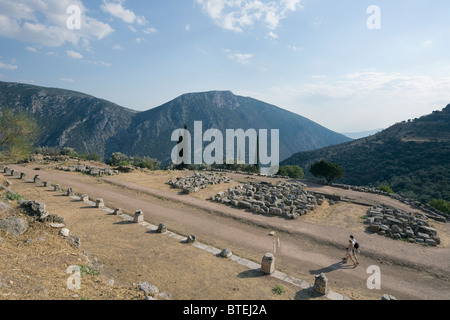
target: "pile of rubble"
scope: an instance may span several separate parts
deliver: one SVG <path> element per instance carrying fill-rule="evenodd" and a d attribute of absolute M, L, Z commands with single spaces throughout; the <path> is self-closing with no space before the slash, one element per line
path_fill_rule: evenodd
<path fill-rule="evenodd" d="M 391 209 L 384 206 L 372 207 L 367 212 L 367 218 L 366 222 L 368 231 L 371 232 L 398 240 L 404 239 L 412 243 L 417 243 L 432 246 L 440 245 L 440 239 L 437 234 L 437 231 L 429 225 L 427 216 L 417 212 L 412 213 L 412 212 L 407 213 L 397 209 Z"/>
<path fill-rule="evenodd" d="M 233 181 L 225 176 L 217 175 L 213 173 L 203 173 L 195 172 L 193 176 L 183 177 L 177 177 L 176 179 L 172 179 L 167 183 L 174 188 L 183 189 L 183 192 L 187 194 L 191 193 L 196 192 L 207 187 L 211 185 L 226 183 L 230 183 Z"/>
<path fill-rule="evenodd" d="M 263 177 L 276 178 L 289 179 L 291 178 L 287 176 L 277 175 L 267 175 L 259 173 L 256 173 L 244 171 L 239 171 L 224 169 L 212 168 L 209 170 L 213 171 L 227 173 L 232 173 L 245 175 L 250 176 L 256 176 Z"/>
<path fill-rule="evenodd" d="M 422 210 L 427 213 L 427 217 L 433 219 L 437 221 L 444 222 L 448 219 L 447 215 L 434 208 L 428 204 L 425 204 L 418 201 L 412 200 L 403 195 L 395 193 L 390 193 L 374 188 L 366 187 L 354 186 L 343 184 L 338 184 L 334 183 L 330 186 L 334 187 L 350 190 L 361 192 L 383 195 L 397 200 L 416 209 Z M 320 181 L 315 183 L 321 183 Z"/>
<path fill-rule="evenodd" d="M 97 176 L 102 176 L 107 175 L 111 176 L 119 173 L 119 171 L 118 170 L 114 170 L 109 167 L 107 167 L 103 168 L 94 166 L 86 165 L 72 165 L 68 166 L 57 166 L 56 168 L 59 170 L 70 172 L 79 172 L 90 175 Z"/>
<path fill-rule="evenodd" d="M 212 201 L 248 210 L 255 213 L 282 216 L 292 219 L 295 219 L 302 215 L 304 215 L 311 211 L 315 210 L 317 206 L 322 204 L 325 199 L 323 195 L 316 195 L 305 190 L 306 185 L 300 182 L 292 183 L 283 182 L 276 185 L 265 181 L 253 182 L 249 184 L 241 185 L 229 189 L 209 198 Z"/>

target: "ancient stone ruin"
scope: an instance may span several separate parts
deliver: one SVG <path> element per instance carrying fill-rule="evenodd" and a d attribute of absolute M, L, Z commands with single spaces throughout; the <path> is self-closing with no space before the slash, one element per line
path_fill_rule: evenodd
<path fill-rule="evenodd" d="M 217 175 L 213 173 L 201 173 L 195 172 L 193 176 L 183 177 L 177 177 L 176 179 L 172 179 L 167 183 L 174 188 L 183 189 L 183 192 L 187 194 L 191 193 L 196 192 L 209 186 L 212 185 L 224 183 L 229 183 L 233 181 L 225 176 Z"/>
<path fill-rule="evenodd" d="M 226 248 L 224 248 L 220 253 L 219 255 L 224 258 L 230 258 L 232 255 L 232 251 L 230 249 Z"/>
<path fill-rule="evenodd" d="M 187 243 L 194 243 L 196 240 L 196 236 L 194 235 L 189 235 L 186 240 Z"/>
<path fill-rule="evenodd" d="M 112 176 L 113 175 L 118 174 L 118 170 L 114 170 L 109 167 L 103 168 L 98 167 L 94 166 L 84 165 L 72 165 L 70 166 L 57 166 L 56 168 L 63 171 L 70 172 L 80 172 L 86 174 L 100 177 L 106 175 Z"/>
<path fill-rule="evenodd" d="M 266 274 L 272 274 L 275 270 L 275 256 L 271 253 L 267 253 L 263 256 L 261 266 L 261 271 Z"/>
<path fill-rule="evenodd" d="M 320 294 L 324 295 L 328 294 L 329 290 L 327 286 L 328 286 L 328 280 L 323 272 L 318 275 L 316 275 L 315 280 L 315 282 L 313 286 L 313 291 L 314 291 Z"/>
<path fill-rule="evenodd" d="M 229 189 L 209 198 L 212 201 L 248 210 L 255 213 L 282 216 L 292 219 L 295 219 L 302 215 L 304 215 L 311 211 L 315 210 L 317 206 L 322 204 L 325 199 L 323 195 L 316 195 L 305 190 L 306 185 L 299 182 L 294 183 L 282 182 L 276 185 L 263 181 L 261 182 L 253 182 L 249 184 L 241 185 Z"/>
<path fill-rule="evenodd" d="M 366 224 L 368 224 L 367 230 L 371 232 L 398 240 L 404 239 L 412 243 L 417 243 L 432 246 L 440 245 L 440 240 L 435 229 L 430 226 L 426 215 L 416 212 L 411 212 L 407 213 L 397 209 L 393 209 L 383 206 L 371 207 L 367 212 L 367 217 Z"/>
<path fill-rule="evenodd" d="M 158 227 L 156 232 L 159 233 L 163 233 L 167 232 L 167 227 L 164 223 L 160 223 Z"/>
<path fill-rule="evenodd" d="M 95 204 L 96 202 L 96 207 L 99 208 L 103 208 L 105 207 L 104 200 L 101 198 L 97 198 Z"/>
<path fill-rule="evenodd" d="M 45 222 L 52 223 L 65 224 L 64 220 L 63 218 L 53 214 L 49 214 L 46 209 L 46 204 L 33 200 L 20 200 L 19 204 L 31 218 L 33 222 L 34 221 Z"/>
<path fill-rule="evenodd" d="M 426 212 L 427 217 L 435 220 L 441 222 L 445 222 L 449 219 L 447 215 L 441 212 L 428 204 L 424 204 L 418 201 L 412 200 L 403 195 L 395 193 L 391 193 L 385 192 L 375 188 L 355 186 L 340 184 L 332 183 L 331 186 L 334 187 L 350 190 L 367 193 L 377 194 L 386 196 L 392 198 L 412 207 L 413 208 L 421 210 Z M 323 181 L 317 181 L 317 183 L 323 184 Z"/>
<path fill-rule="evenodd" d="M 134 221 L 135 223 L 139 223 L 144 222 L 144 214 L 142 210 L 136 210 L 134 217 Z"/>

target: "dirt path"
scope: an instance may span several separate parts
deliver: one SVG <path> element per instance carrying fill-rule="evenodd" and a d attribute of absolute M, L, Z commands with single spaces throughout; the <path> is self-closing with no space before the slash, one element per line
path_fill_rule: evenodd
<path fill-rule="evenodd" d="M 280 238 L 281 246 L 277 251 L 277 269 L 311 283 L 316 273 L 325 272 L 330 281 L 330 286 L 332 290 L 355 299 L 379 299 L 383 293 L 389 293 L 400 299 L 450 299 L 449 271 L 450 253 L 448 243 L 444 241 L 442 246 L 436 248 L 424 247 L 365 233 L 360 217 L 365 214 L 366 207 L 343 203 L 333 206 L 325 205 L 315 213 L 296 220 L 286 220 L 282 218 L 257 215 L 205 201 L 198 196 L 182 195 L 163 186 L 159 188 L 151 188 L 140 182 L 127 181 L 126 174 L 106 179 L 110 182 L 75 173 L 40 170 L 39 174 L 43 180 L 49 180 L 66 188 L 71 186 L 76 192 L 89 194 L 92 199 L 103 198 L 108 206 L 113 208 L 119 207 L 130 214 L 139 209 L 144 211 L 146 220 L 153 224 L 166 223 L 169 229 L 182 235 L 195 234 L 200 241 L 219 248 L 230 248 L 235 254 L 259 263 L 262 256 L 273 249 L 273 239 L 267 235 L 269 231 L 276 230 Z M 362 253 L 360 258 L 361 264 L 355 269 L 342 268 L 338 263 L 341 259 L 347 238 L 351 232 L 363 245 Z M 367 267 L 372 265 L 380 266 L 382 274 L 382 290 L 369 290 L 365 284 L 368 278 Z M 38 171 L 18 166 L 10 166 L 19 172 L 23 172 L 32 177 Z M 446 239 L 449 235 L 448 225 L 438 224 L 441 237 Z"/>

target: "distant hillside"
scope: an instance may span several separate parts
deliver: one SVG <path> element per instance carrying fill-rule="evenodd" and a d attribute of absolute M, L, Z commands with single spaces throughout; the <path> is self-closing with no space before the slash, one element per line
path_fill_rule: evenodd
<path fill-rule="evenodd" d="M 223 132 L 227 129 L 280 129 L 280 160 L 286 159 L 296 152 L 311 150 L 349 141 L 347 137 L 327 129 L 299 115 L 251 98 L 238 96 L 228 91 L 216 91 L 186 94 L 156 108 L 143 112 L 139 112 L 124 108 L 113 103 L 81 93 L 62 89 L 48 88 L 16 83 L 0 82 L 0 108 L 9 107 L 32 114 L 42 130 L 38 143 L 40 146 L 59 147 L 72 147 L 79 153 L 96 153 L 107 159 L 114 152 L 121 152 L 131 156 L 147 156 L 158 159 L 164 165 L 170 164 L 171 151 L 175 144 L 171 140 L 171 134 L 175 129 L 182 128 L 186 124 L 193 135 L 194 121 L 203 121 L 203 131 L 212 128 L 217 128 Z"/>
<path fill-rule="evenodd" d="M 308 152 L 299 152 L 281 163 L 282 165 L 293 164 L 300 165 L 307 173 L 311 164 L 321 159 L 325 159 L 338 164 L 346 170 L 346 176 L 338 182 L 355 185 L 378 187 L 379 184 L 387 184 L 396 192 L 427 203 L 432 198 L 450 201 L 450 104 L 441 111 L 436 111 L 431 114 L 411 121 L 399 123 L 375 135 L 342 144 Z"/>
<path fill-rule="evenodd" d="M 67 90 L 41 87 L 16 83 L 0 82 L 0 109 L 8 107 L 16 111 L 23 111 L 31 115 L 37 122 L 41 131 L 38 142 L 39 146 L 64 147 L 72 147 L 81 153 L 96 153 L 102 156 L 107 154 L 109 150 L 114 150 L 118 148 L 116 141 L 113 137 L 117 137 L 122 131 L 129 127 L 136 112 L 122 107 L 110 102 L 81 93 Z"/>
<path fill-rule="evenodd" d="M 226 129 L 280 129 L 280 160 L 286 159 L 296 152 L 316 149 L 351 140 L 346 137 L 325 128 L 312 121 L 293 113 L 263 102 L 247 97 L 238 96 L 229 91 L 210 91 L 212 92 L 193 93 L 185 94 L 159 107 L 137 114 L 126 134 L 134 139 L 124 142 L 120 149 L 130 154 L 153 154 L 164 163 L 170 162 L 170 153 L 174 145 L 170 140 L 172 131 L 182 127 L 186 124 L 189 130 L 193 135 L 194 121 L 203 121 L 203 131 L 212 128 L 216 128 L 222 131 L 224 135 Z"/>

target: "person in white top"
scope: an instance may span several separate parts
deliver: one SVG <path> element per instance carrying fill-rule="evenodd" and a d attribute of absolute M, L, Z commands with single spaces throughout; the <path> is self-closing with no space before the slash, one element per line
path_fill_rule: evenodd
<path fill-rule="evenodd" d="M 357 259 L 356 252 L 358 251 L 359 245 L 353 235 L 350 235 L 350 239 L 353 245 L 353 257 L 356 262 L 356 264 L 359 264 L 358 257 Z"/>

